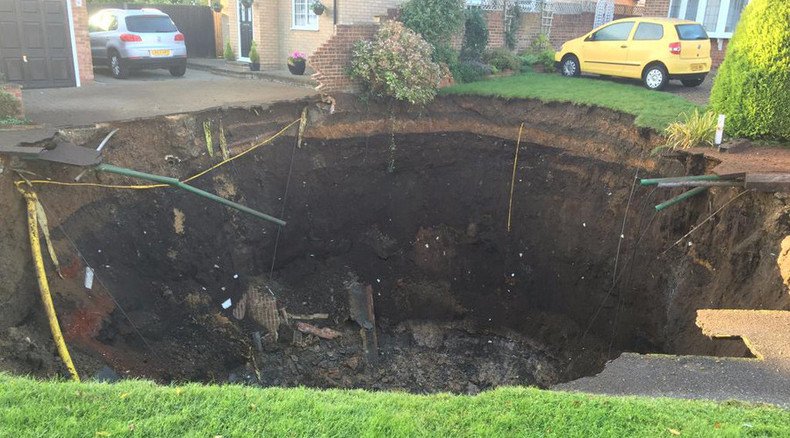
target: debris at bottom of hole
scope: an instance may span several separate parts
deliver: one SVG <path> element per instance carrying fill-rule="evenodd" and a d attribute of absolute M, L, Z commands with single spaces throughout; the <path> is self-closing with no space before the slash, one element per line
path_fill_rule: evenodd
<path fill-rule="evenodd" d="M 349 272 L 349 280 L 344 282 L 344 286 L 348 292 L 350 316 L 361 328 L 360 333 L 361 338 L 366 357 L 369 363 L 375 363 L 378 355 L 378 344 L 377 335 L 375 327 L 375 321 L 373 297 L 373 288 L 369 285 L 364 286 L 358 282 L 358 277 L 354 274 Z"/>
<path fill-rule="evenodd" d="M 341 333 L 332 329 L 324 327 L 325 328 L 320 328 L 310 324 L 302 322 L 298 322 L 296 326 L 299 331 L 303 333 L 311 334 L 323 339 L 331 340 L 341 336 Z"/>

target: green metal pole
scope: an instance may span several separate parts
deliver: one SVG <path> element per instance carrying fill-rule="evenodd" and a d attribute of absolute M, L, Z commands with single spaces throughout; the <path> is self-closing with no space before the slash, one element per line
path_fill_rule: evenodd
<path fill-rule="evenodd" d="M 641 185 L 655 185 L 661 183 L 675 182 L 696 181 L 717 181 L 721 179 L 721 176 L 713 174 L 709 174 L 705 175 L 686 176 L 680 177 L 660 178 L 646 179 L 641 179 L 640 182 Z"/>
<path fill-rule="evenodd" d="M 272 222 L 281 226 L 285 226 L 286 222 L 282 220 L 213 194 L 194 187 L 178 180 L 174 178 L 141 172 L 126 168 L 105 164 L 101 164 L 97 166 L 97 171 L 107 172 L 150 181 L 169 185 L 192 193 L 243 212 L 259 218 L 265 220 Z"/>
<path fill-rule="evenodd" d="M 687 191 L 665 202 L 655 206 L 656 211 L 661 211 L 667 208 L 703 192 L 709 188 L 707 187 L 697 187 Z"/>

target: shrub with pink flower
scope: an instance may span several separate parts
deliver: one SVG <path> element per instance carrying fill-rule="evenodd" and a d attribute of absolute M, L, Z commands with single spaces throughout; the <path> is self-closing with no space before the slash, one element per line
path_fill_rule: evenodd
<path fill-rule="evenodd" d="M 373 41 L 358 41 L 353 50 L 350 73 L 352 77 L 359 79 L 370 94 L 377 97 L 389 97 L 415 104 L 427 104 L 435 98 L 439 84 L 442 78 L 442 70 L 438 64 L 432 61 L 433 47 L 420 36 L 407 28 L 401 22 L 389 22 L 382 25 Z"/>
<path fill-rule="evenodd" d="M 297 63 L 302 63 L 306 61 L 306 56 L 304 53 L 297 50 L 292 53 L 288 58 L 288 64 L 293 65 Z"/>

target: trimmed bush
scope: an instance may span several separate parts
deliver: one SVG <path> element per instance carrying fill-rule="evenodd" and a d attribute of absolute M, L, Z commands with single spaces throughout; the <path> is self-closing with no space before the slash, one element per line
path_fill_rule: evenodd
<path fill-rule="evenodd" d="M 0 119 L 12 119 L 18 117 L 20 109 L 20 104 L 16 97 L 11 94 L 4 91 L 0 88 Z"/>
<path fill-rule="evenodd" d="M 520 56 L 521 66 L 523 70 L 530 69 L 536 65 L 541 65 L 545 71 L 554 71 L 554 58 L 555 52 L 549 49 L 536 53 L 527 53 Z"/>
<path fill-rule="evenodd" d="M 226 43 L 223 56 L 225 60 L 230 61 L 235 61 L 236 57 L 234 52 L 230 44 L 231 43 Z"/>
<path fill-rule="evenodd" d="M 252 41 L 248 57 L 249 57 L 251 63 L 256 64 L 260 63 L 260 56 L 257 50 L 257 45 L 255 41 Z"/>
<path fill-rule="evenodd" d="M 715 79 L 710 99 L 712 111 L 727 115 L 726 131 L 731 136 L 769 139 L 790 140 L 790 3 L 786 0 L 752 0 L 745 9 L 727 50 L 727 54 Z"/>
<path fill-rule="evenodd" d="M 521 8 L 518 3 L 514 3 L 510 8 L 509 13 L 510 19 L 505 32 L 505 43 L 507 48 L 511 50 L 515 50 L 517 45 L 517 36 L 521 26 L 522 20 L 522 13 Z"/>
<path fill-rule="evenodd" d="M 406 27 L 421 35 L 424 39 L 434 47 L 441 45 L 449 44 L 453 36 L 461 27 L 464 22 L 464 0 L 409 0 L 403 6 L 401 14 L 401 20 Z"/>
<path fill-rule="evenodd" d="M 521 66 L 521 60 L 507 49 L 503 48 L 497 48 L 485 52 L 483 60 L 500 71 L 510 70 L 519 71 Z"/>
<path fill-rule="evenodd" d="M 415 104 L 426 104 L 433 100 L 437 92 L 438 85 L 443 76 L 443 69 L 436 63 L 432 61 L 433 49 L 429 43 L 399 22 L 389 22 L 382 25 L 373 41 L 358 41 L 353 49 L 350 76 L 360 80 L 368 93 L 375 97 L 389 97 Z"/>
<path fill-rule="evenodd" d="M 480 81 L 485 77 L 493 73 L 491 66 L 482 63 L 478 61 L 464 61 L 458 65 L 457 69 L 453 73 L 453 77 L 457 83 L 464 83 Z"/>
<path fill-rule="evenodd" d="M 460 58 L 466 61 L 480 61 L 489 41 L 489 32 L 487 24 L 481 10 L 476 8 L 472 8 L 467 11 L 466 16 L 464 35 Z"/>

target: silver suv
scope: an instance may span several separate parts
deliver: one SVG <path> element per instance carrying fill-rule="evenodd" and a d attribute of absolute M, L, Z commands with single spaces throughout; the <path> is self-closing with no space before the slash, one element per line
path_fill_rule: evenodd
<path fill-rule="evenodd" d="M 126 78 L 132 69 L 158 68 L 167 68 L 173 76 L 179 77 L 184 75 L 186 71 L 187 52 L 184 38 L 168 15 L 156 9 L 145 8 L 137 10 L 104 9 L 97 12 L 89 19 L 89 30 L 92 58 L 95 65 L 108 65 L 114 78 Z"/>

